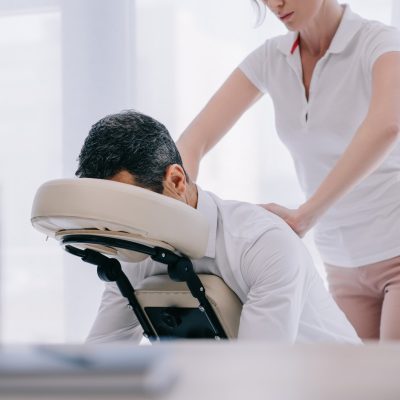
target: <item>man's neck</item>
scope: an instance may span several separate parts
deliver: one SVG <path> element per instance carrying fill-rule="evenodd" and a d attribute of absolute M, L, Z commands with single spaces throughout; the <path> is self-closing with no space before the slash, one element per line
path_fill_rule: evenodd
<path fill-rule="evenodd" d="M 195 183 L 191 182 L 188 185 L 187 191 L 186 194 L 186 203 L 190 206 L 194 208 L 197 208 L 198 198 L 198 193 L 197 186 Z"/>

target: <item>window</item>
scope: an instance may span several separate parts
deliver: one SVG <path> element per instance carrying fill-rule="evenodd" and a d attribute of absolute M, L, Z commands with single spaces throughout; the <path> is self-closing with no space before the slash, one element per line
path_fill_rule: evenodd
<path fill-rule="evenodd" d="M 1 250 L 2 340 L 7 342 L 55 341 L 63 339 L 63 293 L 61 252 L 54 242 L 43 247 L 44 237 L 33 230 L 30 221 L 30 213 L 33 197 L 39 185 L 45 181 L 61 176 L 61 104 L 60 13 L 53 11 L 15 13 L 11 12 L 0 14 L 0 51 L 2 55 L 0 65 L 0 84 L 2 91 L 0 98 L 0 131 L 2 135 L 0 179 Z"/>

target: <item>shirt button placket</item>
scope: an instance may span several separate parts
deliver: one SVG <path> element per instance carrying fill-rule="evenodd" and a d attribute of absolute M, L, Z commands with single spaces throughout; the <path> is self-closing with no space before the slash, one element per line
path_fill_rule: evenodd
<path fill-rule="evenodd" d="M 322 63 L 324 62 L 324 58 L 322 58 L 317 64 L 313 72 L 309 90 L 308 102 L 307 102 L 305 114 L 305 122 L 307 126 L 309 121 L 310 115 L 310 110 L 313 99 L 314 89 L 315 85 L 317 85 L 319 80 Z"/>

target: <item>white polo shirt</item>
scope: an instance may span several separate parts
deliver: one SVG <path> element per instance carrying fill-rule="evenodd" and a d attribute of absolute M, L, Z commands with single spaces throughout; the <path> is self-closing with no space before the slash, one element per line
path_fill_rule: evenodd
<path fill-rule="evenodd" d="M 301 241 L 281 219 L 258 206 L 234 201 L 224 201 L 212 194 L 198 189 L 198 211 L 207 218 L 210 228 L 209 239 L 206 254 L 202 259 L 193 261 L 195 271 L 220 276 L 225 282 L 238 296 L 244 305 L 240 321 L 239 339 L 262 340 L 277 342 L 345 342 L 356 343 L 360 342 L 353 328 L 326 290 L 320 277 L 315 269 L 311 258 Z M 135 317 L 114 283 L 106 285 L 98 315 L 87 341 L 96 343 L 122 340 L 139 340 L 142 332 Z M 134 286 L 147 276 L 166 273 L 166 266 L 149 259 L 137 264 L 127 264 L 123 266 L 125 273 Z"/>
<path fill-rule="evenodd" d="M 375 61 L 385 52 L 400 51 L 400 34 L 396 29 L 375 21 L 366 20 L 357 15 L 346 5 L 342 20 L 329 49 L 316 66 L 313 74 L 308 102 L 305 95 L 299 47 L 297 43 L 298 33 L 293 32 L 268 40 L 247 57 L 239 67 L 252 83 L 262 92 L 270 95 L 274 103 L 276 127 L 279 136 L 292 155 L 300 184 L 307 198 L 311 197 L 346 149 L 367 114 L 371 97 L 372 68 Z M 377 170 L 360 183 L 329 210 L 316 227 L 315 240 L 324 262 L 339 266 L 354 267 L 376 262 L 400 255 L 400 145 L 398 145 Z"/>

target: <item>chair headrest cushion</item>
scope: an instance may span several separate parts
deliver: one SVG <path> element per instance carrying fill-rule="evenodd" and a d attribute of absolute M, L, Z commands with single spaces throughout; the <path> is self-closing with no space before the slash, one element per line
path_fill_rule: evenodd
<path fill-rule="evenodd" d="M 65 179 L 53 180 L 45 183 L 37 190 L 32 209 L 31 220 L 33 227 L 49 236 L 60 240 L 68 234 L 79 232 L 94 234 L 104 237 L 117 237 L 152 246 L 158 246 L 177 251 L 194 259 L 203 257 L 207 248 L 209 229 L 207 221 L 197 210 L 179 201 L 143 188 L 108 180 L 85 178 L 78 179 Z M 128 261 L 140 261 L 127 256 Z M 108 250 L 113 255 L 113 248 Z M 96 249 L 101 251 L 101 246 Z"/>

